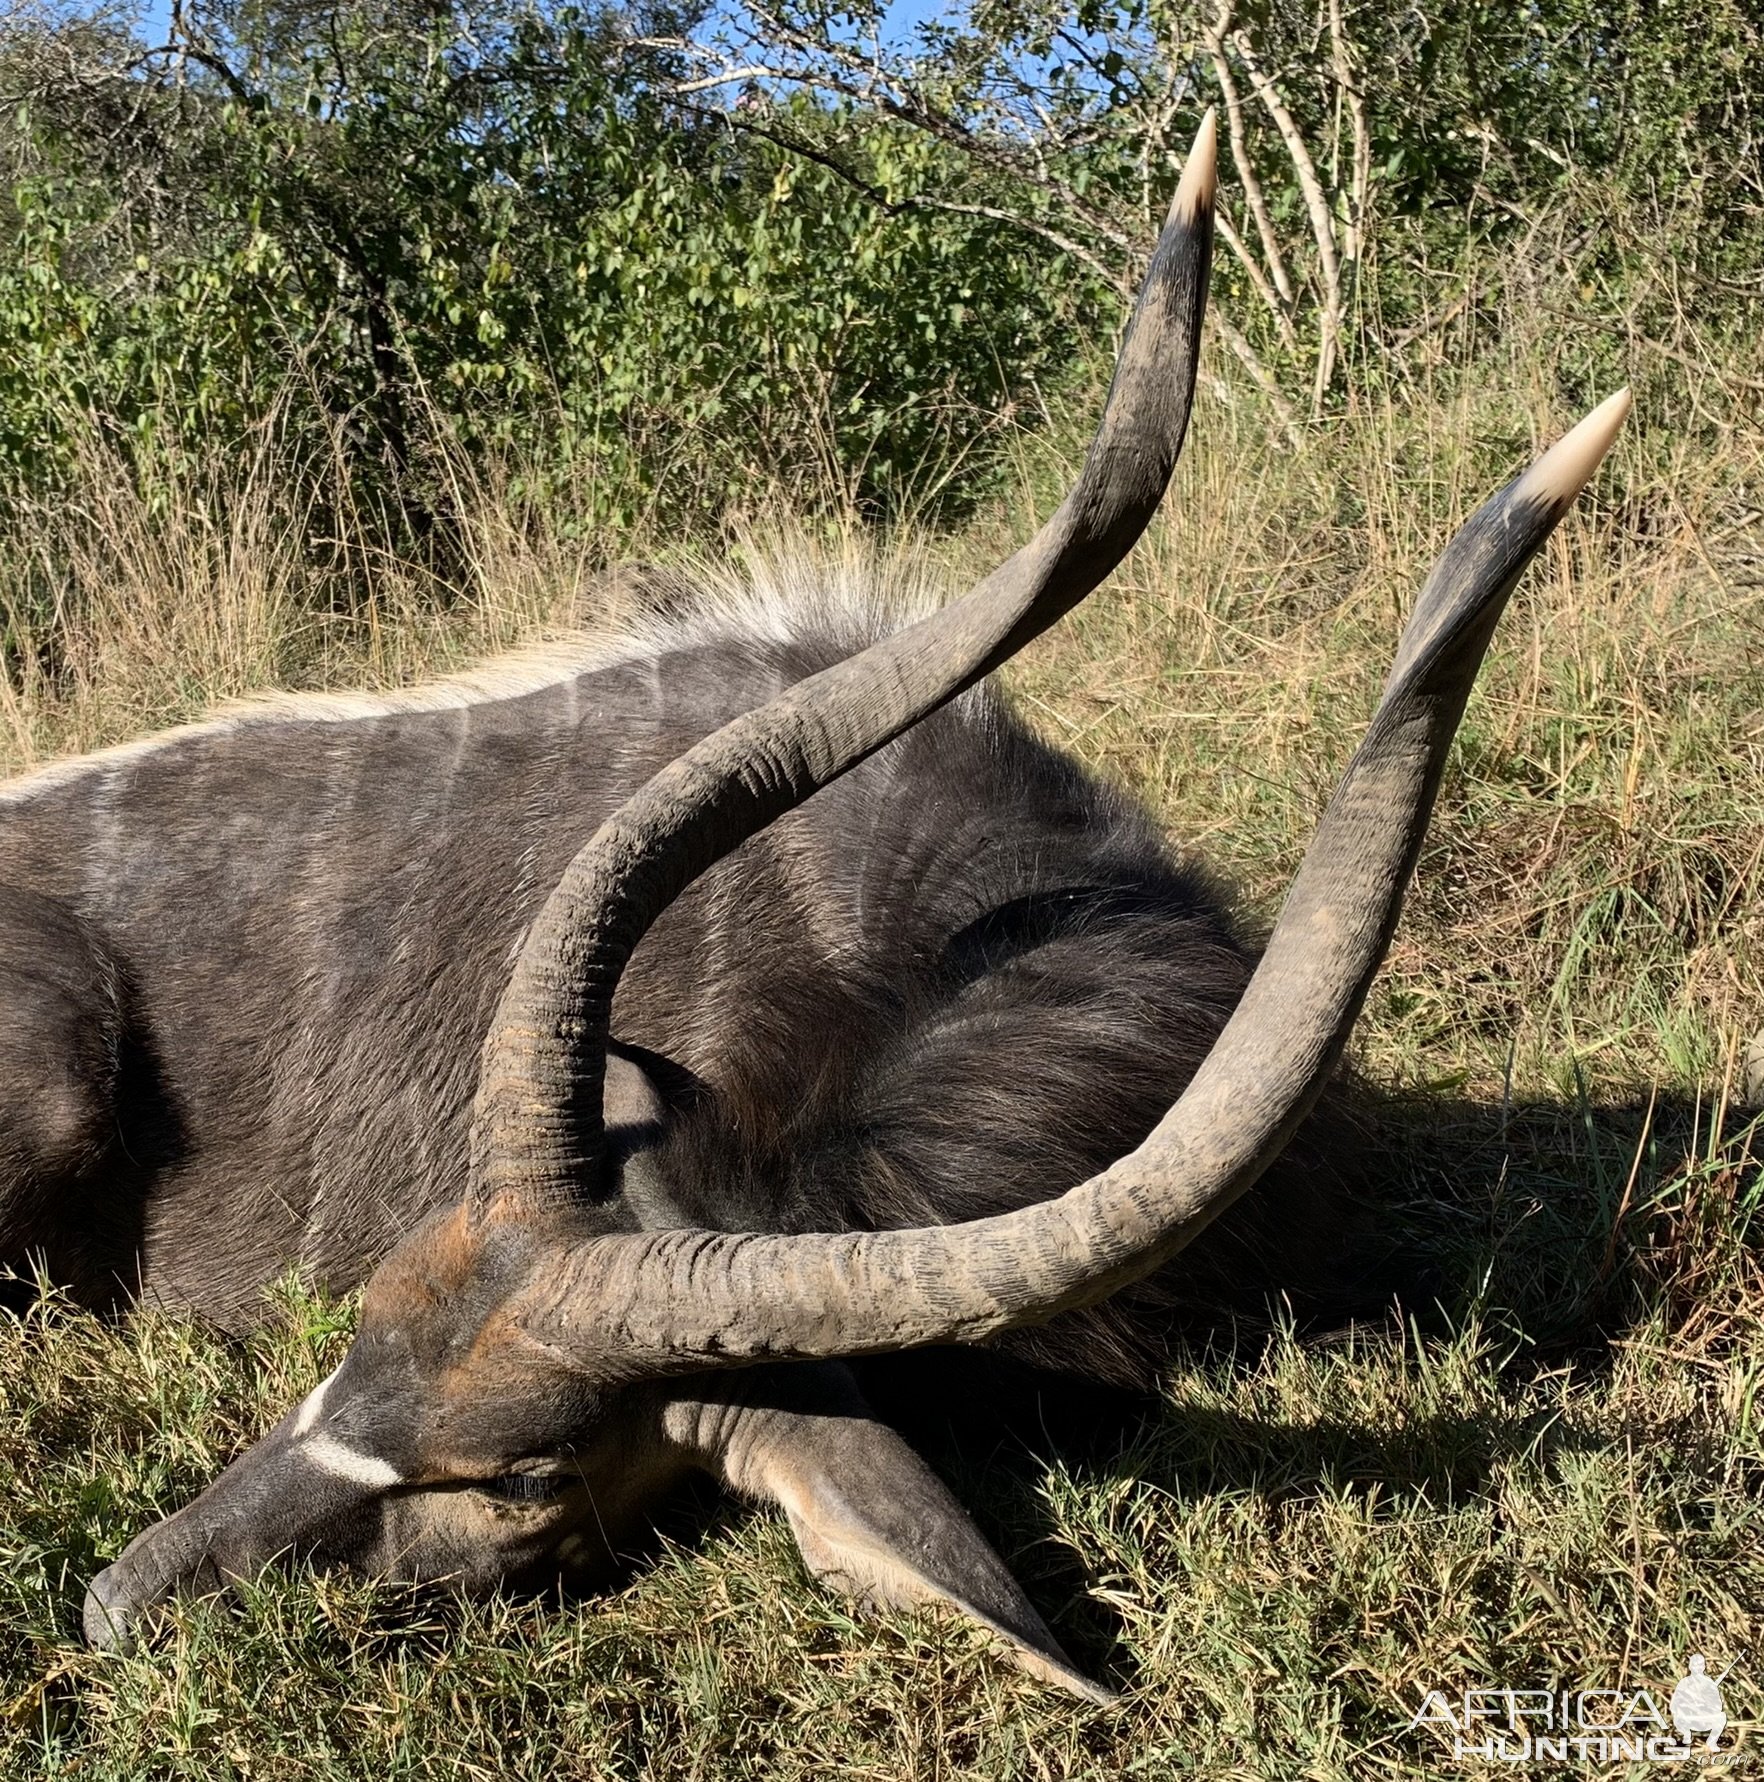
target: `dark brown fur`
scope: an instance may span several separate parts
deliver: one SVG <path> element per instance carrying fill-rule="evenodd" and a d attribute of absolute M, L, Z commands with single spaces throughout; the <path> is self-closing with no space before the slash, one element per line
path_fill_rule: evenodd
<path fill-rule="evenodd" d="M 238 1324 L 253 1317 L 262 1285 L 296 1260 L 334 1290 L 355 1286 L 427 1210 L 461 1199 L 478 1049 L 522 931 L 573 852 L 614 805 L 692 740 L 865 641 L 850 620 L 830 620 L 786 641 L 688 617 L 648 648 L 534 691 L 449 708 L 317 722 L 299 709 L 182 735 L 27 795 L 0 796 L 0 1088 L 0 1260 L 22 1267 L 36 1251 L 84 1298 L 104 1302 L 137 1289 Z M 621 986 L 615 1031 L 667 1097 L 669 1118 L 606 1221 L 799 1231 L 959 1221 L 1058 1193 L 1135 1145 L 1186 1084 L 1239 995 L 1253 960 L 1204 875 L 1175 861 L 1145 814 L 1035 737 L 984 690 L 939 714 L 718 865 L 655 926 Z M 1334 1313 L 1365 1297 L 1369 1225 L 1353 1186 L 1354 1138 L 1338 1098 L 1326 1103 L 1260 1189 L 1150 1286 L 1008 1342 L 1019 1354 L 1086 1378 L 1141 1382 L 1174 1325 L 1262 1311 L 1273 1296 Z"/>

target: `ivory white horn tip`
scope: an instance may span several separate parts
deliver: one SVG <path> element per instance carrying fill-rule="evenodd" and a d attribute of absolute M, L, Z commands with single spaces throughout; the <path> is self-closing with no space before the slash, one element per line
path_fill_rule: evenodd
<path fill-rule="evenodd" d="M 1171 206 L 1170 221 L 1191 224 L 1212 208 L 1217 182 L 1217 125 L 1215 108 L 1208 108 L 1198 128 Z"/>
<path fill-rule="evenodd" d="M 1534 463 L 1522 480 L 1518 495 L 1563 507 L 1574 500 L 1606 456 L 1632 406 L 1632 393 L 1626 385 L 1598 405 Z"/>

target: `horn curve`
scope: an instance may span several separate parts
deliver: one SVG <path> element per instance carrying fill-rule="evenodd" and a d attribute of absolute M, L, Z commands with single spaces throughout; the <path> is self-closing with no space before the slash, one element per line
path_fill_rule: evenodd
<path fill-rule="evenodd" d="M 1058 1199 L 958 1226 L 816 1235 L 733 1234 L 685 1230 L 590 1238 L 561 1251 L 522 1306 L 521 1327 L 545 1347 L 635 1376 L 788 1358 L 828 1358 L 984 1338 L 1100 1299 L 1162 1264 L 1255 1181 L 1314 1102 L 1339 1057 L 1393 931 L 1451 741 L 1496 621 L 1518 577 L 1607 452 L 1631 404 L 1624 389 L 1598 407 L 1525 473 L 1480 508 L 1446 548 L 1416 605 L 1376 712 L 1321 821 L 1268 946 L 1240 1004 L 1189 1087 L 1140 1147 Z"/>
<path fill-rule="evenodd" d="M 572 862 L 531 928 L 484 1042 L 472 1127 L 469 1208 L 565 1202 L 597 1178 L 603 1145 L 601 1099 L 612 999 L 622 969 L 653 922 L 695 878 L 754 834 L 990 672 L 1085 597 L 1124 557 L 1157 509 L 1180 452 L 1191 408 L 1211 257 L 1217 125 L 1210 109 L 1199 128 L 1124 338 L 1101 422 L 1075 487 L 1036 536 L 960 601 L 803 681 L 694 746 L 658 774 L 603 825 Z"/>

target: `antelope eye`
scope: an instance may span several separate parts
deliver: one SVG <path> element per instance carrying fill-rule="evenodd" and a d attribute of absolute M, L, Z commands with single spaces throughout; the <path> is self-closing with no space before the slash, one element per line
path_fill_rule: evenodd
<path fill-rule="evenodd" d="M 567 1482 L 563 1476 L 531 1473 L 514 1473 L 501 1476 L 478 1487 L 487 1494 L 503 1501 L 523 1503 L 534 1503 L 549 1500 L 561 1494 Z"/>

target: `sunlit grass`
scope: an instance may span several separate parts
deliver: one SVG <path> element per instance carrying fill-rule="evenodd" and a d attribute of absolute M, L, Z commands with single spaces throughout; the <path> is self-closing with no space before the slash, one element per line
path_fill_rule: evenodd
<path fill-rule="evenodd" d="M 142 1525 L 185 1500 L 330 1365 L 348 1315 L 283 1289 L 249 1344 L 149 1313 L 112 1328 L 53 1304 L 0 1333 L 0 1751 L 18 1776 L 401 1777 L 1328 1777 L 1467 1773 L 1433 1731 L 1405 1729 L 1425 1689 L 1669 1687 L 1692 1649 L 1729 1665 L 1729 1712 L 1751 1722 L 1764 1701 L 1764 1292 L 1745 1049 L 1764 1021 L 1758 888 L 1764 826 L 1764 604 L 1756 508 L 1760 436 L 1739 428 L 1718 465 L 1676 455 L 1645 418 L 1525 584 L 1471 706 L 1405 923 L 1362 1027 L 1358 1060 L 1384 1113 L 1391 1169 L 1425 1198 L 1446 1313 L 1334 1340 L 1225 1348 L 1174 1367 L 1160 1411 L 1099 1454 L 960 1466 L 957 1483 L 1081 1662 L 1125 1691 L 1116 1711 L 1079 1706 L 1020 1677 L 952 1617 L 857 1615 L 807 1579 L 781 1523 L 722 1507 L 605 1601 L 469 1604 L 350 1579 L 270 1574 L 239 1604 L 188 1605 L 159 1644 L 129 1659 L 86 1654 L 75 1637 L 83 1584 Z M 1241 888 L 1250 920 L 1268 917 L 1382 678 L 1401 616 L 1449 528 L 1572 416 L 1466 396 L 1356 415 L 1294 450 L 1208 401 L 1167 513 L 1121 576 L 1010 672 L 1012 690 L 1040 725 L 1133 790 Z M 113 739 L 262 685 L 408 680 L 580 615 L 601 564 L 672 541 L 573 542 L 490 505 L 446 600 L 398 564 L 355 578 L 349 600 L 318 599 L 310 548 L 264 485 L 170 526 L 116 510 L 61 567 L 59 615 L 20 649 L 0 731 L 11 764 Z M 1072 464 L 1077 433 L 1025 443 L 1018 496 L 933 548 L 956 586 L 1022 535 Z M 38 538 L 38 593 L 59 538 Z"/>

